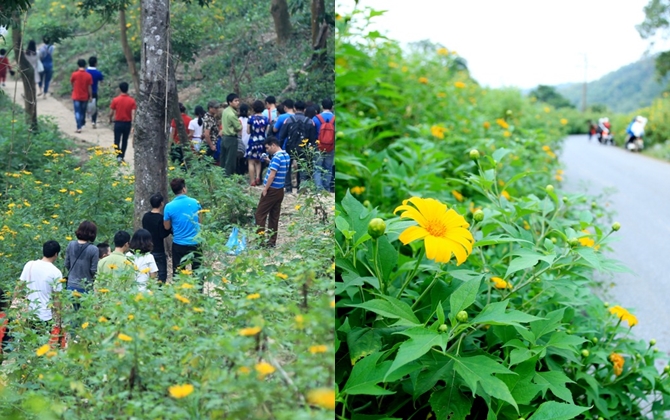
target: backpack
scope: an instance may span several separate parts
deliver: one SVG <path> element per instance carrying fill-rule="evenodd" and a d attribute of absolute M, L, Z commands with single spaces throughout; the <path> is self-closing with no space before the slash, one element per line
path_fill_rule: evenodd
<path fill-rule="evenodd" d="M 316 116 L 318 118 L 321 124 L 318 138 L 319 142 L 319 150 L 323 152 L 330 152 L 334 150 L 335 144 L 335 130 L 334 125 L 335 119 L 335 115 L 333 115 L 330 121 L 325 121 L 321 113 Z"/>
<path fill-rule="evenodd" d="M 304 140 L 308 138 L 313 123 L 309 118 L 302 116 L 302 118 L 296 118 L 296 116 L 292 116 L 284 123 L 288 125 L 288 134 L 284 148 L 291 156 L 297 151 Z"/>

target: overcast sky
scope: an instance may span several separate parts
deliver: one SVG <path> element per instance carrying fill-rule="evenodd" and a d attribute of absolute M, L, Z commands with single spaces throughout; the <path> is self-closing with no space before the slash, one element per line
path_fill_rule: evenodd
<path fill-rule="evenodd" d="M 379 10 L 389 10 L 385 15 L 377 18 L 376 29 L 402 44 L 427 39 L 442 44 L 450 50 L 454 50 L 467 60 L 472 76 L 481 83 L 492 87 L 511 86 L 530 88 L 542 84 L 554 85 L 571 82 L 583 82 L 585 73 L 585 53 L 587 58 L 586 78 L 591 81 L 643 57 L 645 53 L 670 49 L 668 40 L 659 39 L 651 50 L 649 40 L 642 40 L 634 26 L 644 21 L 643 8 L 650 0 L 570 0 L 558 1 L 536 0 L 360 0 L 359 6 L 369 6 Z M 338 0 L 338 12 L 345 12 L 353 7 L 353 0 Z"/>

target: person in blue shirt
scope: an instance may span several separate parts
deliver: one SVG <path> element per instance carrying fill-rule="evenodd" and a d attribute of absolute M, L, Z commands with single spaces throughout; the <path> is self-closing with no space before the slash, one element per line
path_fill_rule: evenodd
<path fill-rule="evenodd" d="M 315 168 L 314 179 L 317 189 L 324 189 L 330 192 L 334 177 L 334 150 L 329 152 L 322 151 L 319 155 L 314 164 Z M 333 101 L 326 97 L 322 102 L 323 111 L 319 114 L 325 122 L 329 122 L 334 118 L 333 107 Z M 318 115 L 312 118 L 316 128 L 316 136 L 318 139 L 321 126 L 321 120 Z"/>
<path fill-rule="evenodd" d="M 265 140 L 265 149 L 268 154 L 273 155 L 271 161 L 264 155 L 265 160 L 270 162 L 264 181 L 264 187 L 257 208 L 255 215 L 255 220 L 258 227 L 257 233 L 260 235 L 266 235 L 266 222 L 267 228 L 270 232 L 270 236 L 267 240 L 266 244 L 270 247 L 276 247 L 277 236 L 281 206 L 284 196 L 284 187 L 290 163 L 290 156 L 281 148 L 278 138 L 271 136 Z"/>
<path fill-rule="evenodd" d="M 202 255 L 198 240 L 198 235 L 201 228 L 201 212 L 202 208 L 198 201 L 188 196 L 186 184 L 184 178 L 176 178 L 171 180 L 170 186 L 176 197 L 164 207 L 163 221 L 165 230 L 172 229 L 173 235 L 172 257 L 173 275 L 175 274 L 182 263 L 183 258 L 190 253 L 194 253 L 194 258 L 192 262 L 192 270 L 198 269 L 201 264 Z"/>
<path fill-rule="evenodd" d="M 273 132 L 278 136 L 285 121 L 293 115 L 294 115 L 294 108 L 295 104 L 293 100 L 287 99 L 283 102 L 285 113 L 278 115 L 275 123 L 273 128 Z M 286 140 L 286 138 L 279 137 L 280 145 L 283 145 Z"/>
<path fill-rule="evenodd" d="M 98 84 L 104 80 L 104 76 L 102 72 L 96 68 L 97 64 L 97 57 L 91 56 L 88 61 L 89 67 L 85 70 L 91 75 L 93 80 L 92 89 L 92 99 L 95 99 L 96 105 L 95 111 L 91 116 L 92 126 L 95 130 L 97 123 L 97 114 L 98 92 Z"/>

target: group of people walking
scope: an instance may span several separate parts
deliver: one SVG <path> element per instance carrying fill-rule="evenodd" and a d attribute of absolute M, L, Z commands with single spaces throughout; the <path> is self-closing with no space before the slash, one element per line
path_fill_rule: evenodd
<path fill-rule="evenodd" d="M 181 118 L 186 129 L 187 141 L 183 141 L 179 136 L 176 121 L 171 122 L 173 144 L 171 154 L 173 161 L 181 163 L 188 151 L 213 156 L 226 175 L 237 174 L 248 174 L 250 186 L 261 186 L 262 170 L 269 161 L 265 156 L 264 140 L 276 136 L 282 149 L 290 155 L 289 179 L 285 188 L 288 193 L 300 187 L 300 182 L 312 177 L 318 189 L 333 191 L 335 131 L 335 118 L 332 99 L 325 98 L 320 105 L 287 99 L 278 104 L 275 96 L 268 96 L 263 100 L 254 100 L 249 103 L 241 102 L 237 94 L 230 93 L 223 104 L 216 100 L 209 101 L 206 110 L 201 106 L 195 106 L 193 119 L 186 112 L 186 108 L 180 103 Z M 305 152 L 310 146 L 313 151 L 310 156 Z"/>

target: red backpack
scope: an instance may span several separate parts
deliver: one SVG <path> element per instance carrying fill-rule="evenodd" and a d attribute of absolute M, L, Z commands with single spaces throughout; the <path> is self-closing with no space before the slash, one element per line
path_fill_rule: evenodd
<path fill-rule="evenodd" d="M 316 117 L 318 118 L 321 124 L 318 137 L 319 145 L 319 150 L 323 152 L 330 152 L 334 150 L 335 144 L 335 130 L 334 126 L 335 120 L 334 114 L 330 120 L 331 121 L 326 121 L 320 113 Z"/>

